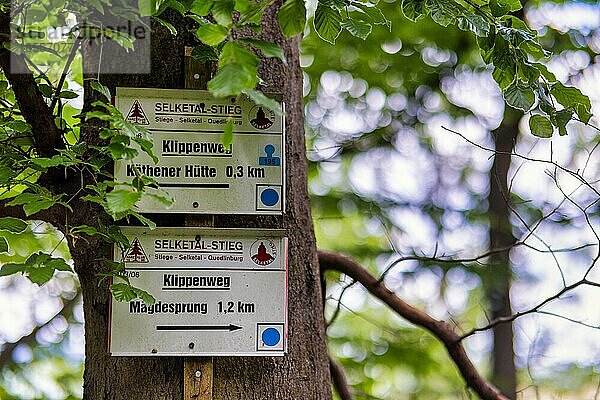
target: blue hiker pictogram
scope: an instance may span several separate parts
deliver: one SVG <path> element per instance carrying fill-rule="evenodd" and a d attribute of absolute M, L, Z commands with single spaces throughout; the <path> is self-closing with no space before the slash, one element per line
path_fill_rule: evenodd
<path fill-rule="evenodd" d="M 267 157 L 263 156 L 259 157 L 259 165 L 264 166 L 280 166 L 280 157 L 272 156 L 275 152 L 275 146 L 271 144 L 267 144 L 264 149 L 266 156 Z"/>

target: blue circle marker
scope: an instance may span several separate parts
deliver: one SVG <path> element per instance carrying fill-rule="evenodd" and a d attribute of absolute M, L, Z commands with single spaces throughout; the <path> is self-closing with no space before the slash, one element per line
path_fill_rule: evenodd
<path fill-rule="evenodd" d="M 270 189 L 266 189 L 261 193 L 260 198 L 262 203 L 267 206 L 272 206 L 276 204 L 279 200 L 279 195 L 276 190 L 272 189 L 268 188 Z"/>
<path fill-rule="evenodd" d="M 270 346 L 274 346 L 278 344 L 281 338 L 280 334 L 278 330 L 274 328 L 266 328 L 262 333 L 262 340 L 265 345 Z"/>

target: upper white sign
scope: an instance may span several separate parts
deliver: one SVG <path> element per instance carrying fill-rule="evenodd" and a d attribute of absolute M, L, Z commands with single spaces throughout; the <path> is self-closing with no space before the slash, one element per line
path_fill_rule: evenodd
<path fill-rule="evenodd" d="M 153 152 L 159 158 L 156 164 L 143 151 L 131 161 L 121 160 L 115 163 L 115 179 L 122 181 L 131 181 L 135 175 L 135 170 L 155 179 L 176 201 L 169 209 L 151 197 L 144 197 L 138 204 L 139 212 L 156 213 L 164 212 L 222 214 L 280 214 L 284 212 L 285 199 L 284 174 L 285 164 L 284 117 L 276 116 L 271 110 L 255 104 L 246 97 L 221 99 L 214 99 L 208 91 L 167 89 L 117 88 L 116 97 L 116 106 L 129 121 L 146 127 L 153 134 Z M 234 121 L 234 135 L 232 147 L 228 149 L 221 143 L 221 136 L 229 117 Z"/>

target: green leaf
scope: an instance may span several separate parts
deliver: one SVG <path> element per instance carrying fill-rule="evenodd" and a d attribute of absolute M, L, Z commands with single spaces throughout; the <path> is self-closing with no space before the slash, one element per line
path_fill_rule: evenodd
<path fill-rule="evenodd" d="M 78 225 L 80 226 L 73 227 L 71 230 L 71 234 L 75 234 L 82 233 L 87 235 L 92 236 L 98 233 L 98 231 L 94 227 L 86 225 Z"/>
<path fill-rule="evenodd" d="M 31 130 L 31 126 L 27 123 L 23 121 L 18 120 L 14 120 L 6 123 L 5 126 L 17 132 L 21 133 L 30 132 Z"/>
<path fill-rule="evenodd" d="M 97 81 L 93 81 L 89 84 L 94 90 L 102 95 L 106 100 L 107 101 L 111 101 L 112 97 L 110 93 L 110 89 L 99 82 Z"/>
<path fill-rule="evenodd" d="M 115 189 L 106 195 L 107 205 L 109 210 L 111 214 L 115 214 L 128 211 L 132 209 L 135 205 L 141 198 L 141 193 L 137 191 L 128 190 L 124 189 Z"/>
<path fill-rule="evenodd" d="M 519 0 L 490 0 L 489 4 L 490 10 L 494 16 L 498 17 L 507 14 L 511 12 L 521 10 L 522 6 Z"/>
<path fill-rule="evenodd" d="M 573 111 L 566 109 L 564 109 L 550 115 L 551 122 L 559 129 L 559 134 L 562 136 L 567 135 L 566 126 L 573 116 Z"/>
<path fill-rule="evenodd" d="M 26 222 L 20 219 L 11 217 L 2 217 L 0 220 L 0 230 L 7 231 L 14 233 L 20 233 L 26 230 L 28 226 Z"/>
<path fill-rule="evenodd" d="M 384 25 L 391 29 L 391 22 L 385 16 L 380 9 L 373 5 L 353 2 L 351 4 L 361 10 L 371 23 L 378 25 Z"/>
<path fill-rule="evenodd" d="M 79 94 L 75 92 L 66 90 L 68 91 L 62 91 L 59 93 L 59 97 L 61 98 L 68 99 L 74 99 L 79 97 Z"/>
<path fill-rule="evenodd" d="M 186 12 L 187 10 L 185 5 L 181 2 L 177 0 L 166 0 L 161 2 L 159 6 L 157 11 L 153 14 L 157 16 L 160 15 L 169 8 L 170 8 L 177 11 L 177 12 L 183 16 Z M 188 4 L 187 0 L 185 3 Z"/>
<path fill-rule="evenodd" d="M 219 67 L 223 67 L 230 64 L 237 64 L 250 70 L 254 70 L 258 67 L 259 61 L 258 56 L 240 44 L 233 42 L 228 42 L 223 47 L 219 60 Z"/>
<path fill-rule="evenodd" d="M 43 168 L 47 168 L 54 167 L 61 165 L 66 162 L 65 161 L 64 157 L 56 155 L 51 158 L 44 158 L 42 157 L 30 159 L 32 163 Z"/>
<path fill-rule="evenodd" d="M 472 31 L 476 35 L 480 37 L 487 37 L 490 31 L 490 24 L 481 16 L 477 14 L 472 13 L 468 13 L 463 16 L 459 17 L 458 22 L 458 27 L 463 30 L 468 31 Z"/>
<path fill-rule="evenodd" d="M 241 45 L 234 42 L 228 42 L 223 47 L 219 60 L 219 69 L 216 75 L 208 84 L 208 88 L 214 96 L 219 97 L 236 96 L 245 90 L 254 88 L 258 82 L 257 71 L 259 60 L 258 56 Z"/>
<path fill-rule="evenodd" d="M 9 263 L 8 264 L 4 264 L 0 269 L 0 277 L 12 275 L 19 272 L 24 273 L 27 269 L 27 265 L 23 264 Z"/>
<path fill-rule="evenodd" d="M 41 285 L 49 281 L 52 277 L 55 270 L 67 271 L 71 271 L 70 266 L 61 258 L 54 258 L 47 254 L 39 252 L 31 255 L 23 264 L 15 264 L 13 263 L 4 265 L 0 271 L 0 276 L 10 275 L 19 272 L 26 273 L 28 278 L 33 282 L 39 285 Z"/>
<path fill-rule="evenodd" d="M 256 90 L 245 90 L 244 93 L 255 103 L 264 106 L 269 109 L 273 111 L 276 115 L 280 116 L 284 114 L 280 103 L 273 99 L 266 96 L 261 92 Z"/>
<path fill-rule="evenodd" d="M 43 197 L 43 196 L 37 193 L 25 192 L 26 193 L 22 193 L 15 197 L 12 201 L 7 204 L 10 205 L 22 205 L 31 202 L 38 201 L 44 198 Z"/>
<path fill-rule="evenodd" d="M 259 49 L 263 53 L 265 57 L 272 57 L 277 58 L 286 63 L 285 54 L 283 50 L 278 44 L 266 41 L 255 39 L 246 38 L 241 40 L 243 42 L 251 45 Z"/>
<path fill-rule="evenodd" d="M 156 228 L 156 223 L 140 214 L 135 212 L 130 212 L 130 214 L 136 218 L 143 224 L 146 226 L 147 226 L 152 230 Z"/>
<path fill-rule="evenodd" d="M 56 270 L 63 271 L 72 271 L 71 267 L 68 264 L 63 258 L 57 258 L 51 257 L 48 255 L 44 255 L 48 257 L 44 259 L 44 264 L 46 267 L 50 267 Z"/>
<path fill-rule="evenodd" d="M 42 210 L 47 209 L 51 207 L 58 202 L 58 198 L 53 198 L 47 195 L 43 195 L 35 193 L 28 192 L 22 193 L 14 198 L 8 205 L 23 205 L 23 209 L 28 217 L 29 216 L 38 212 Z"/>
<path fill-rule="evenodd" d="M 528 86 L 522 85 L 516 82 L 507 87 L 504 91 L 503 94 L 507 104 L 513 107 L 521 110 L 525 112 L 529 111 L 533 105 L 535 101 L 535 95 L 533 90 Z"/>
<path fill-rule="evenodd" d="M 135 158 L 139 154 L 137 150 L 127 146 L 120 142 L 111 142 L 107 147 L 111 155 L 114 160 L 118 160 L 122 159 L 127 160 L 131 160 Z"/>
<path fill-rule="evenodd" d="M 167 21 L 163 19 L 158 17 L 154 17 L 154 21 L 155 20 L 161 24 L 163 26 L 168 29 L 172 36 L 173 34 L 173 36 L 177 35 L 177 30 L 174 25 Z"/>
<path fill-rule="evenodd" d="M 339 11 L 333 9 L 327 6 L 323 5 L 323 3 L 319 2 L 315 14 L 313 22 L 315 30 L 322 39 L 332 44 L 334 44 L 342 29 L 341 24 L 342 20 Z"/>
<path fill-rule="evenodd" d="M 211 46 L 201 43 L 193 48 L 191 55 L 196 61 L 203 64 L 208 62 L 217 61 L 218 59 L 218 55 L 215 49 Z"/>
<path fill-rule="evenodd" d="M 102 6 L 101 2 L 98 0 L 88 0 L 89 3 L 97 10 L 102 14 L 104 14 L 104 9 Z"/>
<path fill-rule="evenodd" d="M 256 4 L 251 1 L 252 0 L 235 0 L 235 4 L 234 7 L 235 11 L 236 11 L 242 14 L 251 8 Z"/>
<path fill-rule="evenodd" d="M 124 283 L 118 283 L 110 286 L 111 293 L 115 299 L 120 302 L 128 302 L 133 300 L 137 298 L 138 296 L 131 285 Z"/>
<path fill-rule="evenodd" d="M 55 269 L 51 267 L 40 267 L 36 268 L 29 268 L 27 276 L 30 281 L 40 286 L 46 283 L 51 279 L 54 274 Z"/>
<path fill-rule="evenodd" d="M 253 1 L 247 0 L 235 0 L 235 10 L 240 13 L 240 18 L 238 23 L 242 24 L 250 22 L 256 24 L 260 24 L 265 10 L 271 3 L 272 5 L 272 0 L 264 0 L 255 4 Z"/>
<path fill-rule="evenodd" d="M 527 62 L 523 61 L 518 63 L 517 67 L 518 73 L 518 77 L 523 81 L 530 84 L 536 84 L 539 82 L 540 74 L 539 70 L 534 66 Z"/>
<path fill-rule="evenodd" d="M 0 253 L 7 253 L 9 250 L 9 246 L 7 240 L 3 237 L 0 236 Z"/>
<path fill-rule="evenodd" d="M 149 156 L 153 159 L 154 163 L 158 163 L 158 157 L 154 154 L 153 149 L 153 142 L 144 138 L 132 137 L 131 139 L 138 144 L 143 151 Z"/>
<path fill-rule="evenodd" d="M 278 13 L 277 19 L 282 31 L 287 38 L 290 38 L 295 35 L 302 33 L 306 24 L 306 9 L 304 0 L 286 0 L 284 4 L 281 7 Z"/>
<path fill-rule="evenodd" d="M 194 0 L 190 8 L 191 12 L 200 16 L 207 16 L 209 13 L 211 8 L 212 8 L 214 1 L 208 0 Z"/>
<path fill-rule="evenodd" d="M 552 124 L 549 119 L 541 115 L 533 115 L 529 120 L 529 126 L 532 134 L 536 136 L 544 138 L 550 138 L 553 134 L 553 128 Z"/>
<path fill-rule="evenodd" d="M 156 11 L 156 0 L 138 0 L 138 9 L 140 13 L 141 16 L 146 17 L 154 15 Z"/>
<path fill-rule="evenodd" d="M 23 210 L 24 210 L 26 215 L 29 216 L 35 214 L 40 211 L 43 210 L 47 209 L 51 207 L 57 203 L 55 200 L 48 199 L 46 200 L 41 200 L 33 202 L 28 203 L 23 206 Z"/>
<path fill-rule="evenodd" d="M 492 74 L 493 78 L 497 82 L 501 89 L 505 89 L 514 82 L 517 72 L 515 60 L 508 43 L 502 36 L 496 34 L 494 47 L 491 53 L 491 60 L 494 66 L 494 70 Z"/>
<path fill-rule="evenodd" d="M 440 25 L 446 27 L 451 24 L 455 23 L 456 18 L 467 11 L 459 3 L 454 0 L 427 0 L 427 6 L 429 9 L 433 20 Z"/>
<path fill-rule="evenodd" d="M 109 243 L 120 243 L 129 249 L 130 245 L 128 238 L 121 231 L 120 227 L 113 225 L 111 225 L 103 232 L 101 234 L 106 240 Z"/>
<path fill-rule="evenodd" d="M 149 293 L 139 288 L 133 287 L 132 287 L 134 293 L 135 293 L 136 297 L 141 299 L 146 305 L 151 305 L 155 303 L 156 299 Z"/>
<path fill-rule="evenodd" d="M 10 183 L 11 179 L 18 175 L 18 173 L 11 168 L 6 166 L 0 166 L 0 184 L 3 185 L 7 185 Z"/>
<path fill-rule="evenodd" d="M 229 26 L 232 22 L 232 14 L 234 9 L 235 3 L 233 0 L 216 0 L 213 4 L 211 11 L 213 17 L 218 24 L 224 26 Z"/>
<path fill-rule="evenodd" d="M 501 89 L 505 89 L 514 82 L 516 74 L 514 68 L 517 66 L 513 63 L 509 62 L 503 68 L 499 66 L 494 66 L 494 69 L 491 75 L 498 84 Z"/>
<path fill-rule="evenodd" d="M 553 83 L 557 81 L 556 76 L 551 72 L 550 72 L 544 64 L 532 62 L 531 64 L 535 67 L 537 68 L 540 73 L 549 83 Z"/>
<path fill-rule="evenodd" d="M 564 86 L 561 82 L 557 82 L 550 88 L 550 94 L 562 105 L 566 108 L 574 111 L 582 122 L 587 123 L 592 116 L 591 111 L 591 104 L 589 98 L 582 93 L 578 88 Z"/>
<path fill-rule="evenodd" d="M 128 50 L 134 50 L 133 40 L 134 42 L 134 37 L 126 33 L 115 30 L 111 28 L 103 28 L 103 32 L 105 36 L 113 40 L 122 47 Z M 95 37 L 98 35 L 94 34 L 91 36 Z"/>
<path fill-rule="evenodd" d="M 152 193 L 147 193 L 147 191 L 144 195 L 154 199 L 167 207 L 168 207 L 172 206 L 174 202 L 173 199 L 165 195 L 161 195 Z"/>
<path fill-rule="evenodd" d="M 219 70 L 215 77 L 208 83 L 208 88 L 214 96 L 219 98 L 230 96 L 236 96 L 246 89 L 254 88 L 258 82 L 258 77 L 254 74 L 250 73 L 244 68 L 237 64 L 229 64 Z"/>
<path fill-rule="evenodd" d="M 319 0 L 319 3 L 323 5 L 333 9 L 337 11 L 341 11 L 346 10 L 347 6 L 346 0 Z"/>
<path fill-rule="evenodd" d="M 229 33 L 228 29 L 222 26 L 214 24 L 207 24 L 199 27 L 196 31 L 196 37 L 204 43 L 210 46 L 215 46 L 221 43 L 227 37 Z"/>
<path fill-rule="evenodd" d="M 364 40 L 369 36 L 372 30 L 372 25 L 366 22 L 354 19 L 347 19 L 342 22 L 341 26 L 354 36 Z"/>
<path fill-rule="evenodd" d="M 45 84 L 39 84 L 38 87 L 41 93 L 46 97 L 50 97 L 53 95 L 54 91 L 53 87 L 49 85 Z"/>
<path fill-rule="evenodd" d="M 426 7 L 425 0 L 403 0 L 401 5 L 402 11 L 407 19 L 412 20 L 410 21 L 416 22 L 420 18 L 428 12 Z"/>
<path fill-rule="evenodd" d="M 233 119 L 229 118 L 223 132 L 221 139 L 222 144 L 229 150 L 231 149 L 231 145 L 233 141 Z"/>

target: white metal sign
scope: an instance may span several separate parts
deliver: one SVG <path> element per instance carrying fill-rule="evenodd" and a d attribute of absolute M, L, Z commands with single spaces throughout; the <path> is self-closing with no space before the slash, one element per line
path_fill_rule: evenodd
<path fill-rule="evenodd" d="M 116 106 L 129 121 L 146 127 L 152 133 L 154 146 L 153 150 L 158 159 L 156 164 L 143 151 L 131 161 L 121 160 L 115 163 L 115 179 L 122 181 L 131 181 L 135 175 L 135 170 L 154 178 L 176 201 L 168 212 L 182 213 L 237 214 L 283 214 L 285 204 L 284 175 L 285 162 L 284 131 L 284 117 L 276 116 L 271 110 L 255 104 L 246 97 L 221 99 L 214 99 L 208 91 L 164 89 L 117 88 Z M 140 212 L 154 213 L 167 212 L 164 205 L 149 197 L 142 199 L 139 204 Z M 229 117 L 234 121 L 234 137 L 230 150 L 222 145 L 221 136 Z"/>
<path fill-rule="evenodd" d="M 125 262 L 125 272 L 133 286 L 149 291 L 157 300 L 150 306 L 138 299 L 127 303 L 112 301 L 110 324 L 110 353 L 116 356 L 250 356 L 279 356 L 287 352 L 287 241 L 282 230 L 195 228 L 157 228 L 153 230 L 137 227 L 121 227 L 123 233 L 130 239 L 131 247 L 123 252 L 115 249 L 114 260 Z"/>

